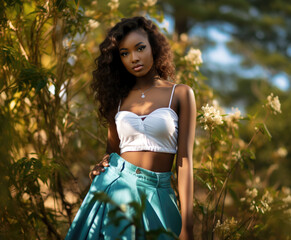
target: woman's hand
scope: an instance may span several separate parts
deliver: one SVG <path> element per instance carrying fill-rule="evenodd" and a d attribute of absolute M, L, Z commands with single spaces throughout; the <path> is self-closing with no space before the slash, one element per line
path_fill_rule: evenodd
<path fill-rule="evenodd" d="M 93 169 L 90 171 L 89 176 L 90 180 L 93 181 L 93 179 L 94 179 L 96 175 L 100 175 L 100 173 L 105 171 L 104 167 L 108 167 L 109 165 L 109 156 L 111 155 L 107 154 L 105 155 L 104 155 L 101 161 L 95 165 Z"/>

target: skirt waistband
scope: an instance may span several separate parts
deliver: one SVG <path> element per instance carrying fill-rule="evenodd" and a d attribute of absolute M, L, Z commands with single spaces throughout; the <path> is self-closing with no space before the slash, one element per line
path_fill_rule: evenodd
<path fill-rule="evenodd" d="M 112 153 L 110 154 L 109 169 L 110 169 L 118 173 L 119 175 L 128 174 L 138 179 L 140 183 L 142 183 L 150 185 L 154 187 L 171 187 L 171 180 L 172 172 L 154 172 L 134 165 L 130 163 L 116 153 Z"/>

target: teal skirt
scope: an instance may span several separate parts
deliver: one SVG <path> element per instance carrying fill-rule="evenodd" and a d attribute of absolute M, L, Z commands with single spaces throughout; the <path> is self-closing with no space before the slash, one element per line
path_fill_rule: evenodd
<path fill-rule="evenodd" d="M 110 166 L 105 168 L 106 171 L 95 177 L 87 194 L 66 236 L 66 240 L 77 240 L 122 239 L 126 240 L 141 239 L 156 239 L 163 240 L 174 239 L 180 234 L 181 228 L 181 217 L 178 209 L 174 192 L 171 186 L 171 172 L 154 172 L 136 166 L 126 161 L 116 153 L 110 154 Z"/>

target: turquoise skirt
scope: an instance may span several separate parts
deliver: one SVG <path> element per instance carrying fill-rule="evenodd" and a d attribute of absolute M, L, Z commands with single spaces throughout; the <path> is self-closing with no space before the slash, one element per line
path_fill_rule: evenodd
<path fill-rule="evenodd" d="M 181 217 L 177 206 L 175 194 L 171 186 L 171 172 L 165 172 L 159 173 L 147 170 L 136 166 L 126 161 L 116 153 L 110 154 L 110 166 L 105 168 L 106 171 L 95 177 L 87 194 L 66 236 L 66 240 L 97 240 L 106 239 L 110 240 L 119 239 L 129 240 L 138 239 L 156 239 L 163 240 L 174 239 L 180 234 L 181 228 Z"/>

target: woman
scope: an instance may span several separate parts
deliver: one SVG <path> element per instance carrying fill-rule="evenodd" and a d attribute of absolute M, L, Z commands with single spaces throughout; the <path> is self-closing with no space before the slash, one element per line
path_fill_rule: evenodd
<path fill-rule="evenodd" d="M 115 202 L 124 206 L 132 201 L 141 202 L 142 194 L 146 195 L 145 208 L 142 218 L 142 227 L 146 232 L 160 228 L 169 230 L 184 240 L 193 238 L 193 179 L 192 152 L 194 143 L 196 111 L 194 95 L 192 89 L 188 86 L 167 81 L 174 78 L 174 67 L 170 47 L 166 39 L 152 22 L 142 17 L 134 17 L 120 20 L 108 33 L 106 39 L 100 44 L 100 55 L 96 61 L 98 68 L 93 73 L 94 79 L 92 85 L 96 99 L 99 104 L 99 112 L 106 120 L 108 124 L 107 154 L 101 163 L 97 165 L 91 175 L 94 179 L 88 193 L 81 206 L 67 235 L 66 239 L 133 239 L 145 239 L 145 233 L 132 226 L 125 228 L 130 223 L 123 219 L 116 227 L 110 220 L 107 213 L 114 208 L 110 204 L 95 200 L 94 194 L 103 191 Z M 181 206 L 181 216 L 178 210 L 174 193 L 170 185 L 171 171 L 175 156 L 178 178 L 178 188 Z M 132 216 L 132 208 L 126 207 L 124 215 L 128 217 Z M 172 239 L 168 234 L 161 234 L 158 239 Z"/>

